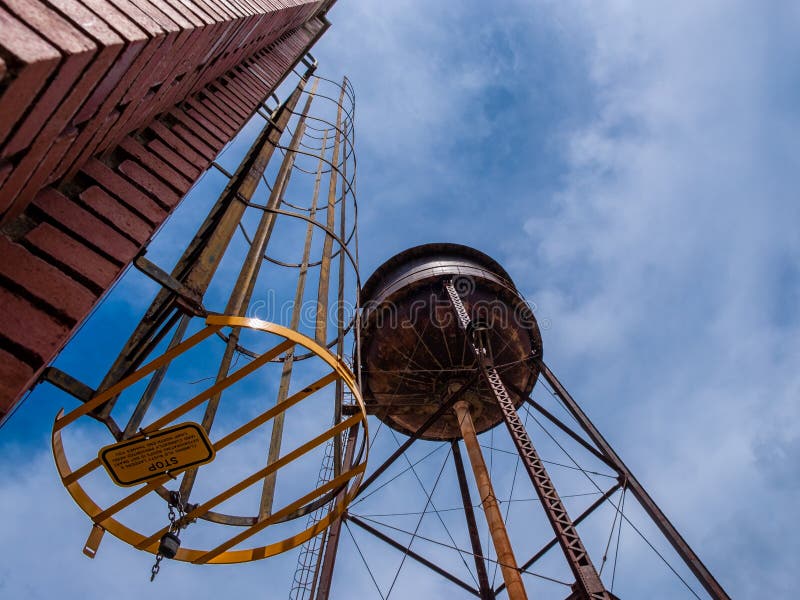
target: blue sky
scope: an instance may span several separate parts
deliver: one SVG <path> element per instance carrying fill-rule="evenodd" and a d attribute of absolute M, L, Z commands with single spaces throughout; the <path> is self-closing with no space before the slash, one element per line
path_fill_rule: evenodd
<path fill-rule="evenodd" d="M 543 323 L 544 357 L 732 595 L 738 598 L 790 598 L 799 585 L 800 530 L 793 512 L 800 503 L 800 368 L 800 286 L 799 111 L 800 6 L 791 2 L 673 2 L 668 8 L 648 2 L 381 2 L 341 0 L 331 12 L 332 28 L 314 51 L 326 76 L 348 75 L 356 88 L 362 278 L 392 254 L 420 242 L 451 241 L 476 246 L 505 265 Z M 88 522 L 58 485 L 46 441 L 51 417 L 67 401 L 42 385 L 2 431 L 1 534 L 8 549 L 0 567 L 0 589 L 5 597 L 49 597 L 59 585 L 67 598 L 101 598 L 114 588 L 122 599 L 145 590 L 150 558 L 108 539 L 93 563 L 80 554 Z M 119 346 L 125 321 L 139 313 L 155 288 L 133 274 L 121 283 L 58 361 L 63 369 L 90 374 Z M 178 597 L 204 597 L 216 589 L 238 594 L 286 595 L 293 558 L 220 570 L 167 565 L 159 591 L 185 589 Z M 155 254 L 167 265 L 223 183 L 214 176 L 200 185 L 157 240 Z M 626 597 L 685 597 L 673 591 L 652 592 L 656 568 L 628 530 L 619 572 L 632 581 Z M 406 564 L 407 578 L 394 595 L 441 593 L 438 581 Z M 365 595 L 374 589 L 351 546 L 344 545 L 342 564 L 356 591 Z M 384 569 L 393 573 L 398 559 L 386 553 Z M 550 587 L 540 597 L 562 597 Z"/>

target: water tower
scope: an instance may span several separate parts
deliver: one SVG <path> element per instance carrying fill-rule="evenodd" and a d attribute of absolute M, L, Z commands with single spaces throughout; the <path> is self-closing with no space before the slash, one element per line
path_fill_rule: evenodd
<path fill-rule="evenodd" d="M 336 566 L 344 531 L 357 528 L 453 585 L 453 590 L 486 600 L 507 595 L 514 600 L 527 599 L 532 567 L 559 550 L 566 574 L 556 598 L 613 599 L 613 576 L 603 572 L 616 530 L 617 548 L 623 521 L 634 527 L 625 512 L 625 494 L 632 495 L 711 599 L 728 599 L 726 593 L 546 364 L 538 322 L 508 273 L 488 255 L 463 245 L 437 243 L 414 247 L 388 260 L 362 285 L 359 274 L 354 139 L 354 94 L 349 81 L 333 82 L 315 74 L 315 61 L 306 59 L 307 68 L 281 105 L 256 112 L 263 125 L 239 165 L 226 165 L 219 155 L 205 177 L 223 177 L 221 193 L 176 264 L 168 272 L 139 253 L 134 266 L 162 287 L 101 379 L 93 386 L 51 366 L 42 377 L 80 402 L 54 421 L 53 446 L 61 480 L 93 524 L 83 552 L 94 557 L 106 532 L 159 557 L 153 576 L 167 558 L 200 564 L 241 562 L 267 558 L 299 547 L 290 600 L 349 597 L 335 585 L 348 579 Z M 369 496 L 377 497 L 400 457 L 415 468 L 407 453 L 419 442 L 446 449 L 467 544 L 444 543 L 464 561 L 469 557 L 471 582 L 412 547 L 420 526 L 404 542 L 351 508 Z M 524 420 L 532 413 L 611 473 L 604 488 L 591 477 L 593 500 L 579 512 L 569 509 L 540 450 L 542 439 L 531 434 Z M 534 497 L 528 515 L 544 515 L 549 533 L 535 552 L 523 555 L 513 541 L 518 525 L 509 526 L 498 479 L 486 455 L 486 436 L 504 435 Z M 612 508 L 613 521 L 605 552 L 591 554 L 579 529 L 600 509 Z M 367 463 L 372 443 L 382 427 L 397 435 L 398 445 L 384 460 Z M 289 300 L 289 312 L 274 311 L 275 302 L 258 305 L 259 292 Z M 544 389 L 564 412 L 556 415 L 533 396 Z M 103 429 L 96 437 L 69 433 L 78 424 Z M 488 570 L 500 570 L 503 583 L 493 586 Z M 236 281 L 219 277 L 225 260 Z M 481 540 L 481 527 L 489 530 L 489 540 Z M 576 460 L 573 469 L 589 475 Z"/>
<path fill-rule="evenodd" d="M 358 351 L 362 390 L 368 413 L 407 438 L 394 453 L 370 472 L 358 491 L 362 496 L 416 440 L 437 441 L 450 446 L 471 547 L 461 553 L 473 555 L 477 588 L 405 546 L 362 518 L 350 513 L 342 517 L 476 596 L 486 600 L 504 592 L 513 600 L 528 598 L 522 575 L 551 549 L 558 545 L 574 578 L 569 599 L 616 599 L 598 571 L 576 528 L 621 490 L 623 501 L 613 505 L 621 512 L 626 492 L 630 492 L 712 598 L 729 597 L 544 362 L 541 337 L 537 321 L 507 272 L 489 256 L 463 245 L 435 243 L 411 248 L 389 259 L 375 271 L 362 288 L 361 336 Z M 553 531 L 553 538 L 522 564 L 511 542 L 478 435 L 503 424 Z M 584 450 L 613 471 L 618 479 L 609 489 L 597 489 L 598 499 L 573 519 L 566 508 L 520 416 L 519 407 L 532 408 Z M 496 559 L 489 560 L 481 542 L 460 448 L 461 439 L 466 449 Z M 572 427 L 530 397 L 539 378 L 578 426 Z M 332 564 L 331 559 L 322 565 L 322 582 L 316 598 L 327 598 Z M 486 573 L 492 563 L 501 570 L 504 583 L 493 588 Z M 335 555 L 335 544 L 327 553 Z"/>

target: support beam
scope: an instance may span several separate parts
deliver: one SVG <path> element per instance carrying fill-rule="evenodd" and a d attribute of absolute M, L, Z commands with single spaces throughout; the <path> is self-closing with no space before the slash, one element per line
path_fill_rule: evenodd
<path fill-rule="evenodd" d="M 578 525 L 589 516 L 623 486 L 618 482 L 593 503 L 573 521 L 574 525 Z M 524 571 L 531 567 L 534 564 L 551 549 L 558 544 L 558 538 L 554 537 L 546 544 L 526 562 L 522 565 L 521 570 Z M 494 590 L 494 594 L 498 594 L 506 588 L 504 583 Z"/>
<path fill-rule="evenodd" d="M 714 600 L 730 600 L 729 596 L 696 554 L 615 452 L 566 389 L 542 360 L 537 358 L 538 365 L 545 379 L 581 426 L 593 443 L 612 460 L 617 470 L 627 481 L 628 488 L 673 547 L 677 553 Z"/>
<path fill-rule="evenodd" d="M 454 404 L 454 410 L 457 416 L 462 435 L 473 470 L 480 497 L 498 560 L 510 600 L 527 600 L 527 595 L 505 525 L 492 485 L 490 475 L 485 463 L 470 412 L 470 404 L 462 400 Z"/>
<path fill-rule="evenodd" d="M 469 381 L 445 398 L 438 409 L 380 466 L 361 484 L 358 495 L 362 494 L 366 488 L 370 485 L 419 438 L 445 414 L 450 411 L 455 402 L 469 389 L 475 384 L 479 375 L 475 374 Z"/>
<path fill-rule="evenodd" d="M 493 600 L 495 596 L 489 583 L 487 571 L 472 501 L 466 478 L 465 468 L 461 456 L 458 440 L 452 440 L 451 445 L 455 467 L 466 520 L 479 584 L 481 600 Z"/>
<path fill-rule="evenodd" d="M 241 284 L 247 291 L 238 305 L 238 311 L 243 316 L 251 297 L 277 216 L 264 210 L 259 226 L 254 235 L 237 287 Z M 307 119 L 317 88 L 319 80 L 315 79 L 297 124 L 288 150 L 285 155 L 269 199 L 268 206 L 277 208 L 281 205 L 296 158 L 296 154 L 304 137 Z M 297 330 L 300 320 L 313 232 L 313 225 L 309 223 L 306 230 L 302 263 L 298 275 L 290 325 L 290 329 Z M 284 427 L 285 413 L 280 413 L 273 421 L 267 458 L 267 465 L 271 465 L 278 460 L 282 443 Z M 266 519 L 272 512 L 277 477 L 277 473 L 272 473 L 264 479 L 259 512 L 259 519 Z M 293 370 L 294 348 L 285 354 L 279 387 L 277 404 L 284 402 L 288 396 Z M 313 220 L 316 211 L 317 197 L 315 193 L 312 203 L 310 216 Z M 268 223 L 265 234 L 261 234 L 264 222 Z M 337 423 L 341 420 L 335 414 L 333 422 Z M 228 310 L 237 310 L 229 303 Z M 320 158 L 318 169 L 323 162 Z M 337 386 L 342 385 L 337 378 Z"/>
<path fill-rule="evenodd" d="M 328 600 L 330 595 L 334 569 L 343 520 L 347 516 L 347 512 L 341 517 L 335 520 L 328 530 L 324 546 L 320 550 L 320 556 L 318 560 L 319 582 L 316 596 L 316 600 Z M 355 453 L 358 429 L 354 426 L 350 429 L 343 459 L 342 470 L 346 471 L 351 468 Z M 368 443 L 365 438 L 364 443 Z"/>
<path fill-rule="evenodd" d="M 473 587 L 427 559 L 366 523 L 360 519 L 354 516 L 348 516 L 347 519 L 354 524 L 413 559 L 472 594 L 481 598 L 480 592 Z"/>
<path fill-rule="evenodd" d="M 42 381 L 46 381 L 71 395 L 82 402 L 89 402 L 96 393 L 92 388 L 56 367 L 46 367 L 42 374 Z"/>
<path fill-rule="evenodd" d="M 502 413 L 507 429 L 549 521 L 558 540 L 570 569 L 575 577 L 577 590 L 588 600 L 609 600 L 609 596 L 573 523 L 516 409 L 487 349 L 477 340 L 471 319 L 451 281 L 447 281 L 443 286 L 455 311 L 461 328 L 468 337 L 468 344 L 475 356 L 485 380 L 494 396 Z"/>
<path fill-rule="evenodd" d="M 251 299 L 262 264 L 265 251 L 275 225 L 276 215 L 263 211 L 225 308 L 224 314 L 229 315 L 245 316 L 247 307 Z M 280 206 L 291 174 L 295 156 L 294 151 L 298 148 L 304 132 L 305 122 L 318 80 L 315 80 L 294 133 L 288 150 L 283 157 L 267 206 L 276 208 Z M 231 331 L 217 374 L 217 383 L 228 376 L 238 343 L 240 332 L 235 326 Z M 259 521 L 267 518 L 270 514 L 276 474 L 265 477 L 259 512 Z M 210 433 L 222 396 L 221 392 L 212 396 L 206 404 L 201 424 L 205 431 Z M 284 413 L 279 413 L 273 422 L 269 464 L 275 462 L 282 434 Z M 257 189 L 264 169 L 257 169 L 259 178 L 248 177 L 239 189 L 239 198 L 248 202 Z M 181 497 L 188 501 L 195 482 L 198 470 L 194 468 L 184 472 L 180 487 Z M 289 360 L 284 365 L 279 394 L 278 403 L 287 397 L 292 364 Z"/>
<path fill-rule="evenodd" d="M 188 288 L 165 271 L 153 263 L 142 254 L 134 260 L 134 266 L 143 273 L 167 290 L 175 294 L 177 302 L 182 302 L 188 313 L 203 316 L 207 314 L 202 304 L 202 298 L 192 290 Z"/>
<path fill-rule="evenodd" d="M 484 373 L 502 411 L 507 428 L 548 518 L 561 546 L 568 563 L 576 578 L 576 584 L 586 599 L 608 600 L 609 596 L 573 523 L 536 449 L 516 411 L 497 371 L 492 364 L 484 364 Z"/>
<path fill-rule="evenodd" d="M 168 361 L 157 369 L 150 380 L 148 381 L 147 386 L 130 417 L 122 435 L 122 439 L 129 439 L 137 432 L 149 408 L 156 393 L 162 382 L 172 361 Z M 179 323 L 167 347 L 167 351 L 169 351 L 182 342 L 188 327 L 190 320 L 190 316 L 185 314 L 181 316 Z"/>

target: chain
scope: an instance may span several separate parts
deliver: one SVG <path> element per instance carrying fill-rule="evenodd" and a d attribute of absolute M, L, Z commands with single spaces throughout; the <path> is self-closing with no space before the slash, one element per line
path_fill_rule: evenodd
<path fill-rule="evenodd" d="M 185 525 L 183 522 L 186 515 L 185 505 L 181 497 L 180 491 L 172 491 L 168 503 L 168 519 L 170 523 L 168 530 L 168 534 L 172 534 L 176 536 Z M 151 569 L 151 576 L 150 581 L 153 582 L 160 569 L 160 564 L 164 557 L 162 550 L 162 544 L 160 543 L 158 552 L 154 563 Z"/>
<path fill-rule="evenodd" d="M 150 581 L 153 582 L 160 569 L 160 563 L 163 559 L 163 556 L 159 553 L 156 557 L 155 562 L 151 569 L 151 574 Z"/>

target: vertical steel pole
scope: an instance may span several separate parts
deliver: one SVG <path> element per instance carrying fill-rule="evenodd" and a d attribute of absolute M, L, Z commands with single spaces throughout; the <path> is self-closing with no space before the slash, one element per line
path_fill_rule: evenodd
<path fill-rule="evenodd" d="M 548 519 L 558 539 L 567 562 L 575 577 L 578 590 L 584 598 L 595 600 L 608 600 L 609 596 L 591 559 L 528 433 L 518 415 L 515 407 L 493 363 L 487 350 L 474 340 L 471 319 L 461 299 L 450 281 L 446 281 L 444 287 L 458 318 L 461 327 L 469 338 L 468 343 L 474 354 L 480 370 L 496 399 L 503 416 L 505 424 Z"/>
<path fill-rule="evenodd" d="M 486 567 L 476 520 L 463 462 L 458 441 L 453 439 L 451 446 L 461 496 L 466 520 L 480 588 L 481 600 L 494 600 L 495 596 L 489 583 Z"/>
<path fill-rule="evenodd" d="M 122 434 L 122 439 L 128 439 L 134 435 L 138 430 L 145 415 L 150 406 L 155 395 L 162 382 L 171 363 L 171 361 L 158 368 L 149 382 L 126 426 Z M 181 319 L 167 347 L 168 352 L 182 341 L 191 319 L 189 315 L 184 314 Z"/>
<path fill-rule="evenodd" d="M 328 600 L 330 595 L 331 586 L 343 519 L 346 518 L 346 512 L 330 526 L 322 557 L 317 595 L 315 600 Z M 357 433 L 357 427 L 352 427 L 349 432 L 347 443 L 344 454 L 344 458 L 343 469 L 346 471 L 351 467 L 355 452 Z"/>
<path fill-rule="evenodd" d="M 337 117 L 337 127 L 342 128 L 343 147 L 341 166 L 341 178 L 342 182 L 340 200 L 339 237 L 342 245 L 339 249 L 338 274 L 338 289 L 336 313 L 337 317 L 337 356 L 341 359 L 344 355 L 344 299 L 346 256 L 343 246 L 346 242 L 347 190 L 347 172 L 348 144 L 347 131 L 343 126 L 341 118 Z M 344 398 L 344 389 L 341 380 L 336 380 L 335 414 L 334 418 L 337 423 L 342 417 L 342 406 Z M 337 477 L 340 473 L 342 449 L 342 436 L 337 436 L 334 440 L 334 473 Z M 339 99 L 338 114 L 341 114 L 345 93 L 345 80 L 343 80 Z"/>
<path fill-rule="evenodd" d="M 527 596 L 508 535 L 497 500 L 495 496 L 490 476 L 483 457 L 474 427 L 470 412 L 470 406 L 468 402 L 460 400 L 453 407 L 456 414 L 467 451 L 472 467 L 491 535 L 510 600 L 527 600 Z"/>
<path fill-rule="evenodd" d="M 263 262 L 263 257 L 276 221 L 276 214 L 268 211 L 264 211 L 251 241 L 249 249 L 231 293 L 225 309 L 225 314 L 229 315 L 244 316 Z M 293 167 L 294 154 L 289 150 L 284 157 L 267 204 L 271 209 L 279 207 Z M 228 375 L 239 339 L 239 328 L 233 327 L 229 336 L 223 356 L 218 369 L 216 381 L 220 381 Z M 201 424 L 209 434 L 221 399 L 221 392 L 208 399 Z M 197 468 L 186 470 L 179 489 L 181 496 L 185 501 L 189 499 L 197 474 Z M 302 137 L 302 120 L 309 110 L 312 97 L 311 94 L 306 103 L 299 123 L 290 144 L 290 148 L 297 148 Z M 250 193 L 241 200 L 249 201 L 258 186 L 261 175 L 257 178 L 248 178 L 249 184 L 246 190 Z"/>
<path fill-rule="evenodd" d="M 291 330 L 298 330 L 301 314 L 314 228 L 313 223 L 308 223 L 306 232 L 302 259 L 297 281 L 290 325 Z M 281 412 L 273 420 L 267 459 L 267 465 L 273 464 L 279 457 L 284 429 L 285 413 Z M 265 477 L 263 484 L 259 515 L 260 519 L 268 517 L 271 513 L 274 500 L 277 472 Z M 285 401 L 288 396 L 293 369 L 294 353 L 294 347 L 285 356 L 279 387 L 277 402 L 279 404 Z M 298 149 L 305 130 L 305 120 L 308 114 L 312 100 L 317 89 L 318 80 L 316 80 L 303 111 L 300 122 L 286 158 L 289 159 L 290 154 Z M 318 198 L 318 182 L 323 168 L 325 148 L 327 141 L 327 132 L 326 132 L 317 169 L 317 176 L 309 214 L 309 218 L 314 219 L 316 214 Z"/>
<path fill-rule="evenodd" d="M 320 270 L 316 316 L 315 340 L 322 345 L 327 345 L 328 306 L 330 269 L 332 254 L 333 237 L 327 233 L 323 245 L 322 260 Z M 344 88 L 342 88 L 337 111 L 336 129 L 334 139 L 333 153 L 331 163 L 327 210 L 327 228 L 331 231 L 335 231 L 335 218 L 336 196 L 338 177 L 337 173 L 342 135 L 342 115 L 343 111 L 342 104 L 344 100 Z"/>

